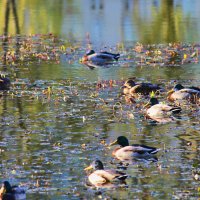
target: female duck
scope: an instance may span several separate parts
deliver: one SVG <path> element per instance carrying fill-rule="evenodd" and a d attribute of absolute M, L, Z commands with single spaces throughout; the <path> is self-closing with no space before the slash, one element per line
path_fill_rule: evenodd
<path fill-rule="evenodd" d="M 91 174 L 88 177 L 89 182 L 93 185 L 97 187 L 100 187 L 106 184 L 110 183 L 115 180 L 124 181 L 127 177 L 127 175 L 125 173 L 119 172 L 116 171 L 111 169 L 107 170 L 105 170 L 103 165 L 101 161 L 100 160 L 96 160 L 92 162 L 92 164 L 88 167 L 83 170 L 87 170 L 94 169 L 95 171 Z"/>
<path fill-rule="evenodd" d="M 181 84 L 176 84 L 178 85 L 175 85 L 173 89 L 168 92 L 168 100 L 173 101 L 188 100 L 194 103 L 200 98 L 200 88 L 196 87 L 192 87 L 194 86 L 188 88 L 184 88 Z"/>
<path fill-rule="evenodd" d="M 26 198 L 25 190 L 23 188 L 16 186 L 11 186 L 9 182 L 8 181 L 4 181 L 0 190 L 0 200 L 25 200 Z"/>
<path fill-rule="evenodd" d="M 157 84 L 145 83 L 136 83 L 133 81 L 135 80 L 129 79 L 124 83 L 123 90 L 123 94 L 128 95 L 133 95 L 139 93 L 145 95 L 147 95 L 153 91 L 155 92 L 161 90 L 161 89 Z"/>
<path fill-rule="evenodd" d="M 131 160 L 135 158 L 140 159 L 147 159 L 152 158 L 152 155 L 157 153 L 159 150 L 159 149 L 152 147 L 144 145 L 135 144 L 131 145 L 129 145 L 129 143 L 128 139 L 124 136 L 119 136 L 116 140 L 108 145 L 110 146 L 118 144 L 120 145 L 120 147 L 115 149 L 112 154 L 118 159 L 122 161 L 127 161 Z"/>
<path fill-rule="evenodd" d="M 148 105 L 152 106 L 146 110 L 146 116 L 151 119 L 153 119 L 155 121 L 164 123 L 169 122 L 173 120 L 174 120 L 173 114 L 176 114 L 181 112 L 181 108 L 179 107 L 172 106 L 164 104 L 161 104 L 159 103 L 157 98 L 153 97 L 152 97 L 148 103 L 144 106 L 147 107 Z"/>
<path fill-rule="evenodd" d="M 91 63 L 95 63 L 93 64 L 100 65 L 107 64 L 111 62 L 116 60 L 117 62 L 118 58 L 119 60 L 120 54 L 115 54 L 107 52 L 103 52 L 95 53 L 95 51 L 93 50 L 91 50 L 87 53 L 86 53 L 81 60 L 84 64 Z"/>

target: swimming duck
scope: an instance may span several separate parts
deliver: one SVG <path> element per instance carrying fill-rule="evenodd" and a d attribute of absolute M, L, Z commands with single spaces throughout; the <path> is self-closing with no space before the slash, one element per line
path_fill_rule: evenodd
<path fill-rule="evenodd" d="M 95 51 L 93 50 L 91 50 L 85 54 L 81 60 L 81 62 L 85 64 L 90 63 L 88 64 L 92 63 L 98 65 L 102 65 L 107 64 L 111 62 L 116 60 L 117 62 L 118 58 L 119 60 L 120 54 L 115 54 L 108 52 L 104 51 L 104 52 L 95 53 Z"/>
<path fill-rule="evenodd" d="M 175 101 L 186 100 L 190 101 L 194 103 L 200 98 L 200 88 L 192 86 L 193 87 L 190 87 L 186 88 L 181 85 L 182 84 L 179 84 L 175 85 L 173 89 L 168 92 L 168 100 L 171 101 Z"/>
<path fill-rule="evenodd" d="M 129 79 L 124 83 L 123 90 L 123 94 L 128 95 L 133 95 L 139 93 L 144 95 L 148 95 L 149 93 L 153 91 L 155 92 L 161 90 L 161 89 L 157 84 L 145 83 L 135 83 L 134 80 L 130 79 Z"/>
<path fill-rule="evenodd" d="M 144 106 L 146 107 L 150 105 L 150 108 L 147 109 L 146 112 L 147 117 L 154 120 L 155 121 L 164 123 L 169 122 L 173 120 L 174 120 L 174 118 L 172 114 L 176 114 L 181 112 L 181 108 L 180 107 L 172 106 L 160 103 L 159 102 L 157 98 L 153 97 L 152 97 L 148 103 Z"/>
<path fill-rule="evenodd" d="M 9 90 L 10 84 L 10 80 L 3 75 L 0 75 L 0 90 Z"/>
<path fill-rule="evenodd" d="M 8 181 L 4 181 L 0 190 L 0 200 L 25 200 L 26 198 L 25 190 L 23 188 L 16 186 L 11 186 L 9 182 Z"/>
<path fill-rule="evenodd" d="M 144 145 L 137 144 L 129 145 L 129 143 L 128 139 L 124 136 L 120 136 L 116 139 L 118 140 L 113 141 L 109 146 L 115 145 L 118 144 L 121 146 L 117 148 L 111 153 L 118 159 L 122 161 L 128 161 L 134 159 L 134 158 L 139 159 L 144 159 L 149 160 L 147 159 L 153 158 L 152 155 L 157 153 L 159 150 L 159 149 L 152 147 Z"/>
<path fill-rule="evenodd" d="M 92 162 L 92 164 L 88 167 L 83 170 L 87 170 L 94 169 L 95 171 L 88 176 L 88 179 L 91 184 L 97 187 L 100 187 L 108 183 L 110 183 L 116 180 L 123 181 L 127 178 L 127 175 L 125 173 L 119 172 L 115 170 L 111 169 L 105 170 L 103 164 L 100 160 L 96 160 Z"/>

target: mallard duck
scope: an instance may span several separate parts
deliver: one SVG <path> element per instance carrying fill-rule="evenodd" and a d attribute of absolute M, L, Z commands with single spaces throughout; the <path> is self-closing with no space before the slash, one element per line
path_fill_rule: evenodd
<path fill-rule="evenodd" d="M 143 83 L 135 83 L 134 80 L 130 79 L 128 79 L 124 84 L 122 88 L 123 88 L 123 94 L 128 95 L 133 95 L 139 93 L 145 95 L 147 95 L 153 91 L 155 92 L 161 90 L 160 86 L 156 85 L 158 84 L 145 83 L 141 82 Z"/>
<path fill-rule="evenodd" d="M 120 54 L 115 54 L 108 52 L 103 51 L 105 52 L 94 53 L 96 52 L 93 50 L 91 50 L 85 54 L 81 60 L 81 62 L 85 64 L 89 63 L 90 65 L 90 63 L 98 65 L 102 65 L 107 64 L 111 62 L 116 60 L 117 62 L 118 58 L 119 60 Z"/>
<path fill-rule="evenodd" d="M 144 106 L 147 107 L 150 105 L 150 109 L 149 107 L 146 111 L 146 116 L 149 118 L 155 120 L 153 121 L 161 122 L 166 123 L 164 122 L 169 122 L 175 119 L 174 118 L 172 115 L 172 114 L 176 114 L 181 112 L 181 108 L 176 106 L 172 106 L 160 103 L 159 102 L 157 98 L 153 97 L 152 97 L 149 102 Z"/>
<path fill-rule="evenodd" d="M 0 75 L 0 90 L 9 90 L 10 84 L 10 80 L 3 75 Z"/>
<path fill-rule="evenodd" d="M 192 86 L 192 87 L 185 88 L 180 84 L 176 84 L 178 85 L 175 85 L 173 89 L 168 92 L 168 100 L 171 101 L 177 101 L 186 100 L 190 101 L 194 103 L 200 98 L 200 88 Z"/>
<path fill-rule="evenodd" d="M 128 139 L 124 136 L 119 136 L 116 140 L 111 143 L 110 143 L 109 147 L 110 146 L 118 144 L 121 146 L 117 148 L 112 152 L 113 156 L 122 161 L 128 161 L 134 159 L 134 158 L 139 159 L 144 159 L 149 160 L 147 159 L 153 158 L 152 155 L 157 153 L 159 150 L 159 149 L 152 147 L 144 145 L 137 144 L 129 145 L 129 143 Z"/>
<path fill-rule="evenodd" d="M 127 175 L 125 173 L 119 172 L 115 170 L 111 169 L 104 169 L 103 163 L 99 160 L 96 160 L 92 162 L 92 164 L 88 167 L 83 170 L 87 170 L 94 169 L 95 171 L 88 176 L 88 179 L 91 184 L 97 187 L 103 186 L 105 184 L 110 183 L 116 180 L 123 181 L 127 178 Z"/>
<path fill-rule="evenodd" d="M 16 186 L 11 186 L 9 182 L 8 181 L 4 181 L 0 190 L 0 200 L 25 200 L 26 198 L 25 190 L 23 188 Z"/>

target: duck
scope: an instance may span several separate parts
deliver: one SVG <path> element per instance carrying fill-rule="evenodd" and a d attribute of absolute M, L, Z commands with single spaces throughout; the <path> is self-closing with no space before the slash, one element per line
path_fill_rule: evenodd
<path fill-rule="evenodd" d="M 15 186 L 11 186 L 9 182 L 8 181 L 4 181 L 0 190 L 0 200 L 24 200 L 26 199 L 26 195 L 25 190 L 21 187 Z"/>
<path fill-rule="evenodd" d="M 144 145 L 138 144 L 129 145 L 129 143 L 128 139 L 124 136 L 119 136 L 117 139 L 109 144 L 109 147 L 115 145 L 120 145 L 120 147 L 117 147 L 112 153 L 112 155 L 116 158 L 121 161 L 129 161 L 133 159 L 142 159 L 149 160 L 152 158 L 153 161 L 157 161 L 157 158 L 153 157 L 152 155 L 156 154 L 159 150 L 157 148 Z"/>
<path fill-rule="evenodd" d="M 92 169 L 96 170 L 92 172 L 88 177 L 88 179 L 89 183 L 93 185 L 93 186 L 100 187 L 113 182 L 114 181 L 118 181 L 123 182 L 127 177 L 127 175 L 125 173 L 116 171 L 117 170 L 111 169 L 104 169 L 103 163 L 99 160 L 98 159 L 94 161 L 93 161 L 90 166 L 89 166 L 84 169 L 86 171 Z"/>
<path fill-rule="evenodd" d="M 0 90 L 9 90 L 10 86 L 10 79 L 6 77 L 4 76 L 6 75 L 0 75 Z"/>
<path fill-rule="evenodd" d="M 146 107 L 150 106 L 151 107 L 147 108 L 146 113 L 147 118 L 149 118 L 157 122 L 159 122 L 164 123 L 173 121 L 175 119 L 173 115 L 181 112 L 181 107 L 168 105 L 167 104 L 159 103 L 158 99 L 155 97 L 151 97 L 150 100 L 144 107 Z"/>
<path fill-rule="evenodd" d="M 194 103 L 200 98 L 200 88 L 192 86 L 187 88 L 186 88 L 180 84 L 176 84 L 169 92 L 168 90 L 168 95 L 167 99 L 172 102 L 177 101 L 179 101 L 186 100 L 191 102 Z"/>
<path fill-rule="evenodd" d="M 143 83 L 145 82 L 139 83 L 135 83 L 135 81 L 133 79 L 129 78 L 124 84 L 122 88 L 123 90 L 123 94 L 126 95 L 131 95 L 131 96 L 135 94 L 138 94 L 139 93 L 143 95 L 147 95 L 153 91 L 154 92 L 162 90 L 162 88 L 156 84 L 148 83 Z"/>
<path fill-rule="evenodd" d="M 117 54 L 108 52 L 105 51 L 96 53 L 94 50 L 90 50 L 86 53 L 87 54 L 82 57 L 81 62 L 85 64 L 91 65 L 92 62 L 93 66 L 97 65 L 101 65 L 108 64 L 114 61 L 118 61 L 119 57 L 120 59 L 120 55 L 118 52 Z"/>

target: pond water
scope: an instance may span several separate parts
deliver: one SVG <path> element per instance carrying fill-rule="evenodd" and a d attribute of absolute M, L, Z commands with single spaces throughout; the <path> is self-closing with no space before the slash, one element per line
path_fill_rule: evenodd
<path fill-rule="evenodd" d="M 151 65 L 144 65 L 136 63 L 134 48 L 137 42 L 148 45 L 157 44 L 153 48 L 169 48 L 168 43 L 180 42 L 183 50 L 190 46 L 189 56 L 195 51 L 194 45 L 199 52 L 200 20 L 199 8 L 200 4 L 199 0 L 164 0 L 111 0 L 107 1 L 99 0 L 48 0 L 38 1 L 22 0 L 18 1 L 0 0 L 0 72 L 11 79 L 11 90 L 0 94 L 0 109 L 1 113 L 0 122 L 0 181 L 7 180 L 14 184 L 23 184 L 27 189 L 27 199 L 33 200 L 46 199 L 168 199 L 198 199 L 200 194 L 199 179 L 195 174 L 200 171 L 200 138 L 199 105 L 184 106 L 180 119 L 171 123 L 163 124 L 153 124 L 145 119 L 140 107 L 135 104 L 127 104 L 121 94 L 121 87 L 127 78 L 134 77 L 139 81 L 158 83 L 166 89 L 172 88 L 177 81 L 186 86 L 200 86 L 200 62 L 193 62 L 171 66 L 157 64 Z M 100 192 L 85 185 L 87 175 L 83 169 L 96 158 L 102 160 L 106 168 L 116 168 L 112 161 L 112 148 L 108 149 L 106 145 L 121 135 L 125 135 L 133 143 L 140 143 L 159 148 L 158 163 L 139 162 L 131 163 L 125 171 L 129 176 L 127 180 L 127 187 L 114 189 L 104 189 Z M 92 70 L 78 61 L 90 47 L 98 51 L 103 50 L 121 53 L 120 61 L 106 67 L 99 67 Z M 19 61 L 11 60 L 4 61 L 4 52 L 20 55 Z M 167 102 L 166 93 L 159 96 L 159 100 Z M 137 104 L 149 101 L 146 97 L 138 100 Z M 97 88 L 98 81 L 105 87 Z M 57 54 L 49 54 L 53 48 Z M 42 59 L 46 52 L 49 58 Z M 111 86 L 108 80 L 114 80 Z M 160 43 L 164 47 L 157 47 Z"/>

